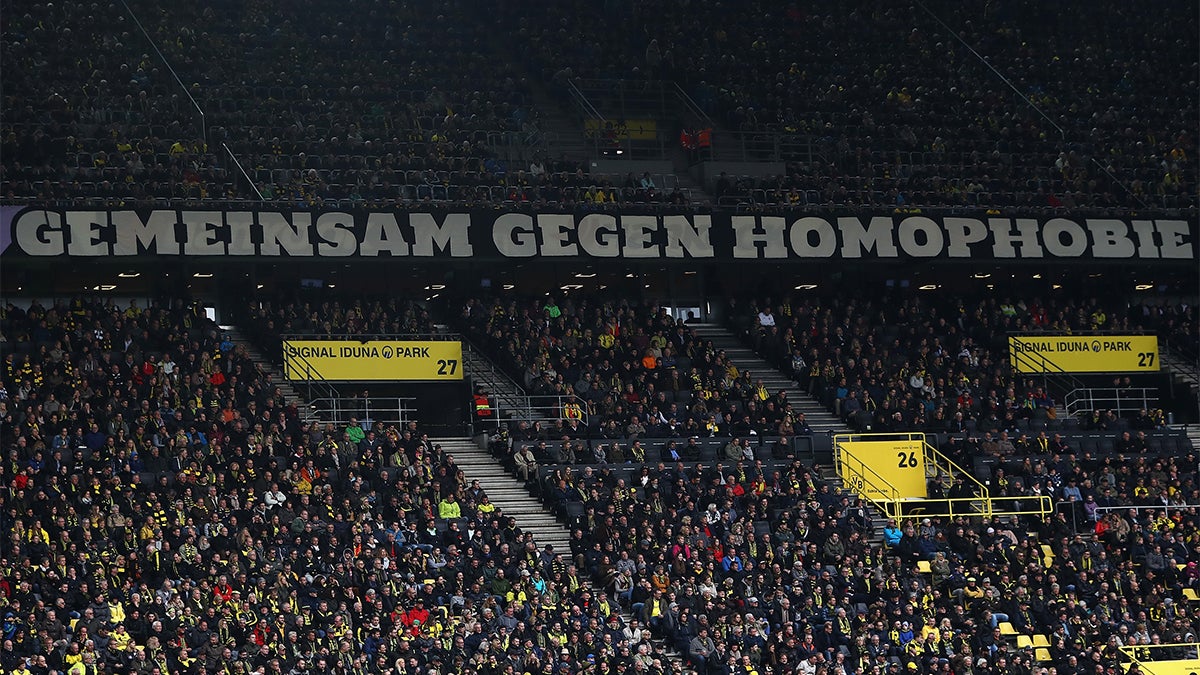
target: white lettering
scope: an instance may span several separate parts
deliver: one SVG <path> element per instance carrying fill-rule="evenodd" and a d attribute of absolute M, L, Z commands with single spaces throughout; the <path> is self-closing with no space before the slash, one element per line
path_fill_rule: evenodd
<path fill-rule="evenodd" d="M 226 212 L 225 221 L 230 233 L 230 241 L 228 247 L 228 255 L 235 256 L 252 256 L 256 253 L 252 235 L 254 227 L 254 213 L 247 211 Z"/>
<path fill-rule="evenodd" d="M 651 240 L 651 234 L 658 229 L 658 221 L 656 217 L 643 215 L 622 216 L 621 224 L 625 237 L 623 252 L 625 258 L 653 258 L 660 257 L 656 247 Z"/>
<path fill-rule="evenodd" d="M 62 217 L 60 213 L 43 210 L 31 210 L 22 213 L 13 225 L 14 238 L 21 249 L 30 256 L 55 256 L 65 254 L 65 238 L 63 232 Z"/>
<path fill-rule="evenodd" d="M 186 211 L 181 214 L 181 218 L 185 225 L 186 238 L 184 245 L 184 254 L 190 256 L 225 255 L 225 246 L 216 238 L 217 230 L 222 224 L 219 212 L 197 211 Z"/>
<path fill-rule="evenodd" d="M 1143 220 L 1135 220 L 1131 222 L 1131 228 L 1134 232 L 1138 242 L 1138 248 L 1137 257 L 1144 259 L 1155 259 L 1159 258 L 1159 251 L 1154 238 L 1155 231 L 1153 221 Z"/>
<path fill-rule="evenodd" d="M 537 245 L 532 218 L 528 215 L 517 213 L 509 213 L 499 216 L 493 223 L 493 240 L 499 254 L 505 257 L 534 257 L 537 253 Z"/>
<path fill-rule="evenodd" d="M 731 223 L 735 236 L 733 258 L 787 258 L 787 250 L 784 240 L 785 220 L 780 217 L 762 217 L 761 221 L 753 216 L 732 216 Z M 759 251 L 759 243 L 763 244 L 763 251 Z M 759 231 L 761 222 L 761 234 Z"/>
<path fill-rule="evenodd" d="M 387 213 L 369 213 L 367 220 L 363 240 L 360 246 L 360 254 L 364 256 L 376 257 L 385 252 L 391 256 L 408 256 L 410 252 L 409 244 L 404 238 L 394 215 Z"/>
<path fill-rule="evenodd" d="M 68 248 L 68 254 L 74 256 L 88 257 L 105 256 L 109 254 L 109 247 L 100 237 L 102 229 L 106 227 L 107 213 L 103 212 L 83 211 L 70 211 L 65 215 L 70 234 L 70 240 Z"/>
<path fill-rule="evenodd" d="M 699 215 L 694 217 L 694 227 L 686 216 L 664 216 L 663 222 L 667 235 L 667 243 L 665 249 L 665 255 L 669 258 L 682 258 L 686 257 L 701 258 L 711 258 L 715 255 L 710 239 L 711 217 L 706 215 Z"/>
<path fill-rule="evenodd" d="M 832 225 L 827 221 L 818 217 L 807 217 L 799 219 L 792 224 L 790 231 L 790 242 L 792 249 L 798 256 L 808 258 L 829 258 L 835 255 L 837 248 L 837 235 Z M 815 233 L 817 243 L 812 243 L 812 237 Z"/>
<path fill-rule="evenodd" d="M 319 256 L 334 257 L 346 257 L 354 255 L 357 245 L 353 230 L 354 222 L 351 214 L 339 212 L 331 212 L 319 215 L 315 224 L 317 235 L 321 240 L 317 245 L 317 252 Z"/>
<path fill-rule="evenodd" d="M 578 248 L 575 244 L 568 241 L 568 234 L 574 227 L 574 219 L 572 215 L 556 214 L 542 214 L 537 217 L 538 225 L 542 233 L 541 255 L 553 257 L 578 256 Z"/>
<path fill-rule="evenodd" d="M 1187 221 L 1179 220 L 1156 220 L 1155 224 L 1162 239 L 1161 252 L 1161 257 L 1165 259 L 1195 259 L 1195 254 L 1192 243 L 1187 240 L 1190 233 Z"/>
<path fill-rule="evenodd" d="M 139 254 L 142 246 L 149 254 L 170 255 L 180 255 L 180 245 L 176 238 L 175 225 L 178 219 L 175 211 L 163 210 L 151 211 L 145 223 L 134 211 L 115 211 L 110 214 L 110 219 L 116 235 L 113 251 L 114 256 L 135 256 Z"/>
<path fill-rule="evenodd" d="M 948 217 L 943 220 L 948 239 L 948 254 L 950 258 L 972 258 L 971 244 L 982 242 L 986 239 L 988 232 L 986 225 L 978 219 L 954 217 Z"/>
<path fill-rule="evenodd" d="M 871 218 L 868 225 L 864 226 L 861 220 L 855 217 L 844 217 L 836 219 L 842 234 L 842 258 L 862 258 L 865 252 L 873 250 L 880 257 L 897 258 L 897 250 L 893 238 L 893 220 L 889 217 L 880 216 Z"/>
<path fill-rule="evenodd" d="M 1088 242 L 1086 232 L 1079 224 L 1071 220 L 1063 218 L 1052 218 L 1043 226 L 1043 245 L 1048 253 L 1057 257 L 1080 257 L 1087 249 Z M 1067 243 L 1063 243 L 1064 234 L 1067 238 Z"/>
<path fill-rule="evenodd" d="M 1041 258 L 1045 256 L 1038 240 L 1038 221 L 1031 219 L 1018 219 L 1012 220 L 1000 218 L 991 218 L 988 222 L 995 241 L 993 255 L 997 258 Z M 1015 250 L 1014 243 L 1019 245 L 1020 251 Z M 1016 232 L 1012 231 L 1015 225 Z"/>
<path fill-rule="evenodd" d="M 440 227 L 433 215 L 418 213 L 410 215 L 409 221 L 414 230 L 413 255 L 423 257 L 433 257 L 436 249 L 443 252 L 449 252 L 451 257 L 470 257 L 474 252 L 469 238 L 470 214 L 456 213 L 447 214 Z"/>
<path fill-rule="evenodd" d="M 897 234 L 901 248 L 909 255 L 913 257 L 935 257 L 941 254 L 944 248 L 944 234 L 942 229 L 932 220 L 926 217 L 914 216 L 905 219 L 900 223 Z M 924 239 L 924 243 L 920 243 L 919 239 Z M 919 232 L 924 236 L 918 236 Z"/>
<path fill-rule="evenodd" d="M 1085 221 L 1087 226 L 1091 233 L 1093 244 L 1092 252 L 1095 257 L 1106 258 L 1131 258 L 1135 253 L 1134 243 L 1127 237 L 1128 227 L 1123 221 L 1110 219 L 1094 219 Z"/>
<path fill-rule="evenodd" d="M 313 255 L 313 249 L 309 236 L 311 225 L 311 214 L 300 212 L 292 213 L 293 223 L 289 223 L 282 213 L 274 212 L 260 212 L 258 218 L 263 234 L 263 242 L 261 246 L 261 255 L 272 256 L 281 256 L 285 250 L 288 256 L 304 257 Z"/>
<path fill-rule="evenodd" d="M 576 229 L 580 246 L 585 253 L 594 257 L 615 258 L 620 256 L 619 232 L 615 217 L 604 214 L 589 214 L 581 218 Z"/>

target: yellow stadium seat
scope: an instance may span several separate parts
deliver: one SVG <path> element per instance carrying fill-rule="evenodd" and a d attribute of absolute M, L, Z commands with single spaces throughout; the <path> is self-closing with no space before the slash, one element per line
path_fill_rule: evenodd
<path fill-rule="evenodd" d="M 1032 636 L 1032 642 L 1034 647 L 1048 648 L 1050 644 L 1047 637 L 1043 634 L 1036 634 Z"/>
<path fill-rule="evenodd" d="M 1044 567 L 1048 569 L 1052 567 L 1056 556 L 1054 554 L 1049 545 L 1042 544 L 1041 549 L 1043 556 L 1043 561 Z"/>
<path fill-rule="evenodd" d="M 1016 640 L 1016 644 L 1019 649 L 1029 648 L 1033 648 L 1033 642 L 1030 636 L 1024 635 L 1017 635 Z"/>
<path fill-rule="evenodd" d="M 1183 590 L 1183 594 L 1186 600 L 1193 602 L 1197 602 L 1200 601 L 1200 595 L 1198 595 L 1196 590 L 1186 586 Z"/>
<path fill-rule="evenodd" d="M 1012 636 L 1017 635 L 1017 632 L 1013 626 L 1010 622 L 999 622 L 998 626 L 1001 630 L 1001 634 L 1005 636 Z"/>
<path fill-rule="evenodd" d="M 920 560 L 917 564 L 918 572 L 925 574 L 931 574 L 931 565 L 929 561 L 925 560 Z"/>
<path fill-rule="evenodd" d="M 1186 564 L 1176 564 L 1176 566 L 1177 570 L 1182 571 L 1186 568 Z"/>
<path fill-rule="evenodd" d="M 1051 657 L 1049 649 L 1045 648 L 1036 648 L 1034 652 L 1035 661 L 1042 662 L 1050 661 Z"/>

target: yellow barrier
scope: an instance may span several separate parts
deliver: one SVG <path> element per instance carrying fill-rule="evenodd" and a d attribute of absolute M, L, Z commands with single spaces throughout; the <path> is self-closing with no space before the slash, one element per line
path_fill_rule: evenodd
<path fill-rule="evenodd" d="M 942 467 L 946 467 L 950 470 L 944 472 L 955 477 L 960 476 L 974 484 L 976 494 L 985 499 L 991 495 L 988 488 L 970 473 L 966 471 L 930 444 L 926 443 L 924 445 L 927 457 L 926 466 L 932 465 L 940 471 Z"/>
<path fill-rule="evenodd" d="M 846 487 L 879 506 L 882 510 L 885 504 L 891 503 L 902 499 L 899 490 L 870 466 L 849 452 L 838 447 L 835 457 L 838 474 Z"/>
<path fill-rule="evenodd" d="M 924 434 L 914 432 L 890 434 L 841 434 L 833 436 L 835 465 L 845 487 L 873 503 L 889 517 L 899 520 L 924 518 L 983 517 L 1022 515 L 1044 516 L 1053 512 L 1053 503 L 1049 496 L 992 496 L 987 487 L 971 474 L 927 443 Z M 937 477 L 942 473 L 974 482 L 976 496 L 959 498 L 929 499 L 924 484 L 926 477 Z"/>
<path fill-rule="evenodd" d="M 1132 664 L 1137 664 L 1140 670 L 1148 675 L 1200 675 L 1200 643 L 1176 643 L 1171 644 L 1127 646 L 1119 649 L 1131 661 L 1121 664 L 1127 672 Z"/>
<path fill-rule="evenodd" d="M 1047 495 L 1039 496 L 998 496 L 966 498 L 912 500 L 899 500 L 888 505 L 884 510 L 886 515 L 899 521 L 907 519 L 973 517 L 991 518 L 1001 516 L 1035 515 L 1041 517 L 1053 512 L 1053 502 Z"/>

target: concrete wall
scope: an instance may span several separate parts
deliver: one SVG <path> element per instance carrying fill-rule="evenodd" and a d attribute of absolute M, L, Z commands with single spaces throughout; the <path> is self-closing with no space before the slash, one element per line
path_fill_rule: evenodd
<path fill-rule="evenodd" d="M 653 174 L 670 174 L 675 173 L 674 165 L 669 161 L 657 160 L 610 159 L 604 158 L 590 160 L 590 172 L 595 173 L 618 174 L 626 174 L 631 172 L 638 176 L 645 172 Z"/>
<path fill-rule="evenodd" d="M 731 177 L 742 176 L 751 176 L 758 177 L 785 174 L 785 164 L 781 162 L 745 162 L 709 161 L 700 163 L 692 169 L 694 178 L 702 183 L 706 189 L 711 190 L 723 171 Z"/>

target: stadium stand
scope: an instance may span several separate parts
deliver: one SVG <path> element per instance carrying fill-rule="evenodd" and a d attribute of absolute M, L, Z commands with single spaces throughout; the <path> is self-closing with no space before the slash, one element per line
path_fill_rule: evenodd
<path fill-rule="evenodd" d="M 1196 60 L 1187 47 L 1197 20 L 1191 7 L 1165 7 L 1162 14 L 1062 2 L 1051 10 L 1021 2 L 999 8 L 931 1 L 932 17 L 915 5 L 875 10 L 852 3 L 814 13 L 796 7 L 709 5 L 676 12 L 669 2 L 649 2 L 612 12 L 585 2 L 558 3 L 544 12 L 519 4 L 496 17 L 517 36 L 521 57 L 497 41 L 467 1 L 445 4 L 434 17 L 412 7 L 374 5 L 348 14 L 339 3 L 309 0 L 280 21 L 265 7 L 129 4 L 184 81 L 176 82 L 122 6 L 6 2 L 5 54 L 14 76 L 5 80 L 4 165 L 7 198 L 152 202 L 259 198 L 222 147 L 228 143 L 266 201 L 290 205 L 388 205 L 426 202 L 543 204 L 684 203 L 689 195 L 659 185 L 652 194 L 624 175 L 586 177 L 585 157 L 546 157 L 526 71 L 558 85 L 578 76 L 676 79 L 728 127 L 729 135 L 780 134 L 808 138 L 814 151 L 777 177 L 721 176 L 711 186 L 719 203 L 732 206 L 1019 207 L 1027 209 L 1195 209 L 1195 92 L 1178 68 Z M 938 21 L 944 20 L 1018 88 L 1014 93 L 956 41 Z M 1075 39 L 1070 45 L 1046 39 L 1047 32 L 1069 23 Z M 59 51 L 59 35 L 67 35 L 87 59 Z M 646 36 L 621 29 L 653 17 Z M 1119 17 L 1123 39 L 1108 39 L 1113 17 Z M 120 33 L 107 31 L 100 15 L 112 15 Z M 684 46 L 690 34 L 711 51 Z"/>
<path fill-rule="evenodd" d="M 655 302 L 570 295 L 469 297 L 437 306 L 372 293 L 282 292 L 224 308 L 261 352 L 280 359 L 280 336 L 295 332 L 360 340 L 368 335 L 426 333 L 451 323 L 528 391 L 568 401 L 550 423 L 515 421 L 488 427 L 490 450 L 512 476 L 572 530 L 566 555 L 542 548 L 418 424 L 327 424 L 285 397 L 269 370 L 206 316 L 202 305 L 179 296 L 150 303 L 97 296 L 37 301 L 7 285 L 73 279 L 68 257 L 24 262 L 7 277 L 0 311 L 0 672 L 20 675 L 1117 675 L 1157 646 L 1200 642 L 1200 456 L 1190 440 L 1154 409 L 1061 416 L 1051 391 L 1008 369 L 1001 340 L 1010 329 L 1151 331 L 1184 356 L 1200 353 L 1195 304 L 1122 304 L 1122 297 L 1043 302 L 902 290 L 883 298 L 840 297 L 732 305 L 724 316 L 762 358 L 789 374 L 855 430 L 917 430 L 1001 497 L 1054 502 L 1047 516 L 886 519 L 819 463 L 812 431 L 782 392 L 772 391 Z M 917 1 L 910 5 L 745 2 L 0 2 L 0 193 L 6 205 L 220 208 L 264 204 L 276 209 L 547 208 L 656 213 L 694 209 L 1196 217 L 1196 6 L 1184 3 Z M 711 179 L 712 205 L 682 187 L 683 174 L 593 168 L 593 157 L 553 154 L 545 119 L 585 79 L 626 92 L 675 81 L 715 123 L 718 153 L 724 143 L 783 166 L 783 175 L 719 175 Z M 929 496 L 955 495 L 952 475 L 929 481 Z M 1137 246 L 1157 250 L 1176 234 L 1161 229 Z M 1195 647 L 1166 647 L 1166 656 L 1196 661 Z"/>
<path fill-rule="evenodd" d="M 954 207 L 1020 207 L 1028 209 L 1195 208 L 1196 110 L 1194 42 L 1197 24 L 1196 8 L 1180 6 L 1144 14 L 1115 3 L 1064 2 L 1050 7 L 1031 1 L 995 5 L 939 1 L 882 7 L 853 3 L 817 8 L 765 2 L 688 4 L 656 0 L 618 7 L 573 0 L 537 12 L 517 2 L 503 17 L 522 41 L 532 70 L 558 83 L 596 78 L 608 81 L 676 80 L 702 108 L 723 122 L 734 141 L 753 145 L 755 136 L 804 135 L 813 141 L 813 159 L 789 163 L 787 175 L 768 178 L 729 175 L 716 182 L 715 197 L 730 205 Z M 1054 39 L 1069 28 L 1070 41 Z M 782 159 L 766 151 L 760 159 Z"/>
<path fill-rule="evenodd" d="M 464 484 L 460 471 L 416 428 L 337 429 L 305 420 L 196 307 L 180 302 L 141 308 L 93 298 L 52 305 L 6 306 L 2 321 L 6 352 L 0 398 L 0 437 L 4 438 L 2 592 L 5 672 L 170 672 L 484 672 L 497 658 L 539 671 L 546 662 L 580 663 L 598 648 L 580 642 L 583 625 L 599 627 L 611 653 L 655 654 L 605 620 L 612 609 L 602 597 L 574 616 L 566 603 L 579 592 L 574 572 L 541 562 L 527 535 Z"/>
<path fill-rule="evenodd" d="M 731 311 L 728 321 L 761 356 L 791 376 L 849 424 L 858 429 L 946 432 L 1005 431 L 1012 434 L 1084 427 L 1115 429 L 1118 422 L 1099 419 L 1108 411 L 1094 411 L 1092 419 L 1058 419 L 1053 394 L 1036 378 L 1015 374 L 1005 357 L 1009 332 L 1079 333 L 1088 331 L 1151 332 L 1182 343 L 1184 350 L 1195 340 L 1178 336 L 1196 333 L 1196 308 L 1185 304 L 1131 306 L 1094 298 L 1083 300 L 1003 299 L 908 295 L 875 302 L 843 297 L 808 301 L 785 299 L 777 304 L 769 298 Z M 1161 411 L 1141 411 L 1155 420 L 1143 422 L 1142 428 L 1160 426 L 1166 421 Z"/>

